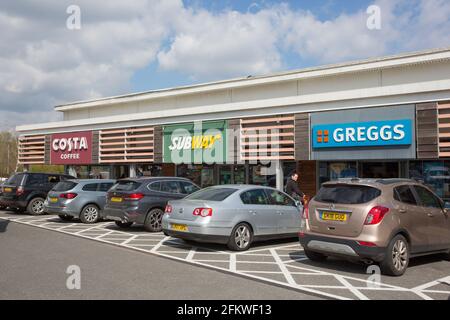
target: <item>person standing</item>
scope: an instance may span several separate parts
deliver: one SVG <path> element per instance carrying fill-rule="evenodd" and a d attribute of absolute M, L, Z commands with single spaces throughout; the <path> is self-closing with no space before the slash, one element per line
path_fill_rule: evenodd
<path fill-rule="evenodd" d="M 300 190 L 298 183 L 298 180 L 299 176 L 297 172 L 293 172 L 291 175 L 290 179 L 288 179 L 286 186 L 286 193 L 296 200 L 301 201 L 303 205 L 304 203 L 305 194 Z"/>

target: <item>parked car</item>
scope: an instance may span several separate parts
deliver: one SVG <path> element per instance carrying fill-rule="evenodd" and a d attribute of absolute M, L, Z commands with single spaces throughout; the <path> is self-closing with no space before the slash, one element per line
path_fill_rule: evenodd
<path fill-rule="evenodd" d="M 163 231 L 166 235 L 188 240 L 225 244 L 232 250 L 239 251 L 247 250 L 253 242 L 258 240 L 296 237 L 300 229 L 301 223 L 301 218 L 303 207 L 297 202 L 285 193 L 270 187 L 250 185 L 223 185 L 206 188 L 192 194 L 181 200 L 169 201 L 163 219 Z"/>
<path fill-rule="evenodd" d="M 23 173 L 17 173 L 10 177 L 2 186 L 3 192 L 0 198 L 0 203 L 12 209 L 15 209 L 21 212 L 26 211 L 33 215 L 39 215 L 44 213 L 44 202 L 48 192 L 59 182 L 75 178 L 71 176 L 62 174 L 34 173 L 25 172 Z"/>
<path fill-rule="evenodd" d="M 450 259 L 450 218 L 445 203 L 431 189 L 416 181 L 405 179 L 351 179 L 351 180 L 325 183 L 314 198 L 310 202 L 304 213 L 305 223 L 299 235 L 300 242 L 303 247 L 308 258 L 315 261 L 323 261 L 329 256 L 345 257 L 354 260 L 360 260 L 370 263 L 379 263 L 383 273 L 387 275 L 400 276 L 406 271 L 411 257 L 428 254 L 443 253 L 446 259 Z"/>
<path fill-rule="evenodd" d="M 107 219 L 114 220 L 119 227 L 125 228 L 130 226 L 134 223 L 143 224 L 147 231 L 158 232 L 162 230 L 161 223 L 162 218 L 167 201 L 175 199 L 180 199 L 200 189 L 200 188 L 188 179 L 176 177 L 147 177 L 143 178 L 129 179 L 120 180 L 112 187 L 108 193 L 107 200 L 104 211 Z"/>
<path fill-rule="evenodd" d="M 0 210 L 3 210 L 7 209 L 7 206 L 0 201 Z M 4 182 L 5 181 L 1 181 L 0 184 L 0 199 L 1 197 L 3 192 L 3 188 L 2 186 Z"/>
<path fill-rule="evenodd" d="M 107 192 L 114 184 L 116 180 L 100 179 L 87 179 L 83 180 L 69 180 L 60 182 L 49 192 L 44 204 L 44 212 L 58 215 L 63 221 L 69 221 L 75 218 L 79 218 L 81 222 L 89 224 L 98 222 L 102 218 L 102 214 L 106 201 Z"/>

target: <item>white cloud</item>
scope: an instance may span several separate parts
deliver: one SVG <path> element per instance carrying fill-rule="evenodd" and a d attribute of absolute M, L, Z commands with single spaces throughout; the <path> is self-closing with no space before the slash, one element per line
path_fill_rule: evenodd
<path fill-rule="evenodd" d="M 13 127 L 18 124 L 59 119 L 59 115 L 51 112 L 54 105 L 68 102 L 124 93 L 131 91 L 130 80 L 134 73 L 155 62 L 162 71 L 173 71 L 197 82 L 239 76 L 264 74 L 302 64 L 322 64 L 450 45 L 450 2 L 446 0 L 374 0 L 381 7 L 382 30 L 367 30 L 366 25 L 366 7 L 350 14 L 332 15 L 336 18 L 325 20 L 306 10 L 293 9 L 286 4 L 252 6 L 247 12 L 242 13 L 228 9 L 218 12 L 212 12 L 198 7 L 188 8 L 179 0 L 77 1 L 81 9 L 82 29 L 76 32 L 66 29 L 67 7 L 73 2 L 69 0 L 44 0 L 38 1 L 4 1 L 0 3 L 0 122 L 0 129 Z M 299 63 L 292 62 L 296 57 Z"/>

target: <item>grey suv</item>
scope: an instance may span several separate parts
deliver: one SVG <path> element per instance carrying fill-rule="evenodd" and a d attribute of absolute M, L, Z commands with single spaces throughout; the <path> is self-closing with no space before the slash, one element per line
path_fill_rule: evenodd
<path fill-rule="evenodd" d="M 450 259 L 450 219 L 446 203 L 426 186 L 413 180 L 401 179 L 351 179 L 325 183 L 304 211 L 305 222 L 299 234 L 299 239 L 307 257 L 312 260 L 323 261 L 329 256 L 339 256 L 371 263 L 379 263 L 383 274 L 397 276 L 402 275 L 407 269 L 410 257 L 438 253 L 442 253 L 445 259 Z"/>
<path fill-rule="evenodd" d="M 158 232 L 162 230 L 162 219 L 166 205 L 169 200 L 181 199 L 190 194 L 200 189 L 200 188 L 189 180 L 184 178 L 174 177 L 149 177 L 141 178 L 120 180 L 108 191 L 107 202 L 103 213 L 107 219 L 114 220 L 118 226 L 123 228 L 131 226 L 134 223 L 143 224 L 145 229 L 152 232 Z"/>
<path fill-rule="evenodd" d="M 58 183 L 48 194 L 44 204 L 44 212 L 57 215 L 63 220 L 68 221 L 74 218 L 79 218 L 84 223 L 90 224 L 95 223 L 102 218 L 102 211 L 106 202 L 106 196 L 107 192 L 114 184 L 116 180 L 100 179 L 69 180 Z"/>

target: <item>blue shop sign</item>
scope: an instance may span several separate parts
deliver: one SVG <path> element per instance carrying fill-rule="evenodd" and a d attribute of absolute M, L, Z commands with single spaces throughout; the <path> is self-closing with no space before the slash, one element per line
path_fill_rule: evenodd
<path fill-rule="evenodd" d="M 350 147 L 392 146 L 397 145 L 411 145 L 412 141 L 412 121 L 409 119 L 402 119 L 400 120 L 372 121 L 366 122 L 327 124 L 314 125 L 312 131 L 313 148 L 327 148 Z"/>

